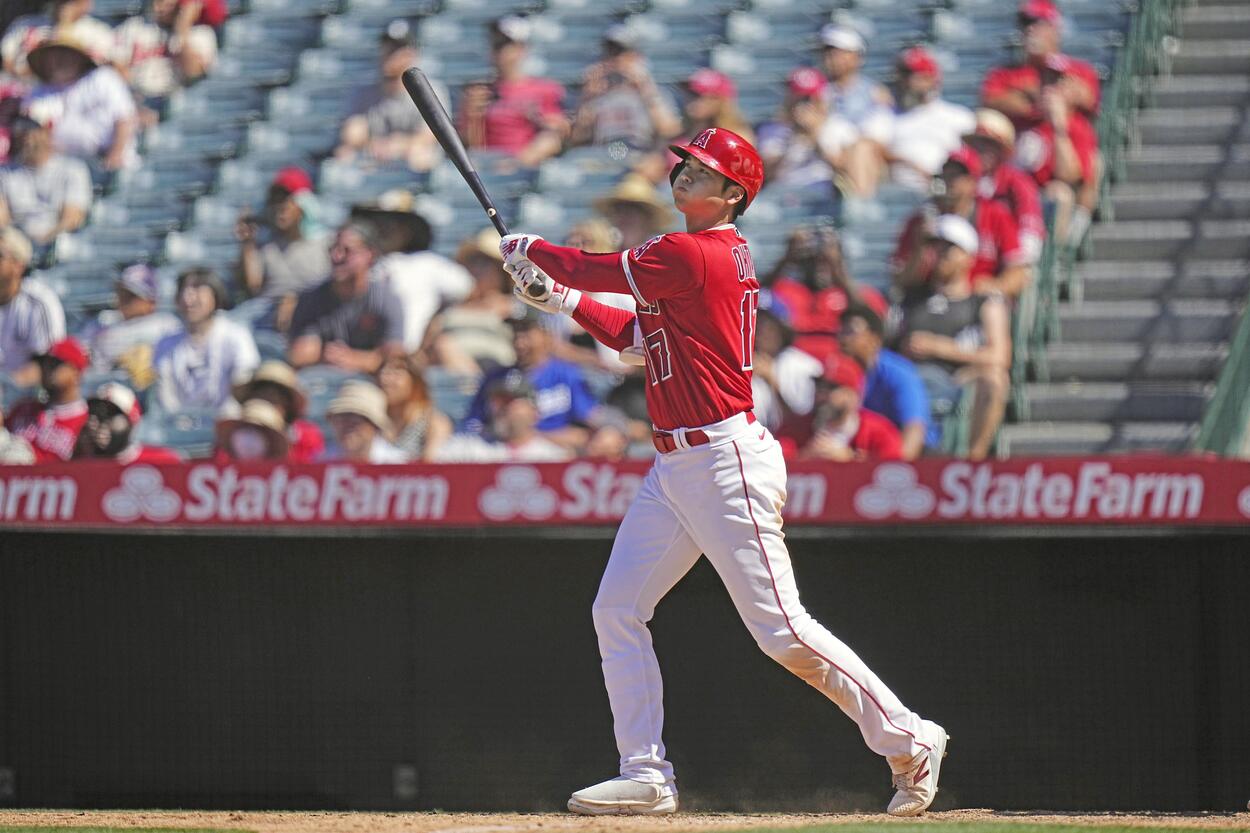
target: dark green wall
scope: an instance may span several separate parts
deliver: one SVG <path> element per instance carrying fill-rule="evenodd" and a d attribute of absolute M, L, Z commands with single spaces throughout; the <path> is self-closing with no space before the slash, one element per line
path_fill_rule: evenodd
<path fill-rule="evenodd" d="M 559 809 L 571 790 L 614 774 L 616 755 L 588 609 L 611 544 L 606 539 L 463 537 L 286 537 L 132 536 L 3 532 L 0 536 L 0 766 L 13 772 L 17 794 L 5 796 L 0 771 L 0 805 L 102 807 Z M 807 609 L 850 645 L 916 710 L 945 724 L 953 739 L 938 806 L 1076 809 L 1235 809 L 1245 805 L 1250 776 L 1243 749 L 1250 736 L 1249 538 L 1232 535 L 1043 537 L 914 536 L 791 540 Z M 881 809 L 890 795 L 887 766 L 865 749 L 855 727 L 831 704 L 758 654 L 709 566 L 703 561 L 660 607 L 652 629 L 666 680 L 667 740 L 687 807 L 732 809 Z M 409 779 L 397 765 L 416 767 L 416 798 Z"/>

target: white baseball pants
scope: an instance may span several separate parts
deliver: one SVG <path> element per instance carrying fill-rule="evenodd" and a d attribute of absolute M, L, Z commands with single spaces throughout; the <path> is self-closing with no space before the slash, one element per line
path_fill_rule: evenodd
<path fill-rule="evenodd" d="M 786 497 L 786 470 L 780 447 L 764 427 L 741 415 L 705 428 L 712 442 L 688 448 L 677 431 L 679 449 L 658 457 L 619 528 L 593 611 L 623 776 L 672 788 L 674 777 L 663 743 L 662 679 L 647 625 L 657 604 L 705 553 L 724 583 L 741 618 L 765 653 L 824 694 L 858 725 L 869 748 L 888 759 L 893 771 L 903 771 L 914 756 L 928 747 L 920 741 L 921 718 L 905 706 L 848 647 L 813 619 L 802 607 L 783 536 L 781 511 Z"/>

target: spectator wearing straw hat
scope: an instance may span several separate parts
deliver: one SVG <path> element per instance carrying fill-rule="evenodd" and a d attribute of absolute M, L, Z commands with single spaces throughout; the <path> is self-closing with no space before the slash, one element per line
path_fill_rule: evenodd
<path fill-rule="evenodd" d="M 233 385 L 250 377 L 261 361 L 250 330 L 221 314 L 227 299 L 225 286 L 211 269 L 193 268 L 180 273 L 177 284 L 176 308 L 183 325 L 182 329 L 162 339 L 154 349 L 153 366 L 158 374 L 155 389 L 156 401 L 168 412 L 194 408 L 217 409 L 231 401 Z"/>
<path fill-rule="evenodd" d="M 12 381 L 21 386 L 31 385 L 39 381 L 39 369 L 31 360 L 31 356 L 42 353 L 66 335 L 65 315 L 58 296 L 44 284 L 23 280 L 33 252 L 30 241 L 13 226 L 0 227 L 0 371 L 9 374 Z"/>
<path fill-rule="evenodd" d="M 287 459 L 294 463 L 305 463 L 314 462 L 321 458 L 325 449 L 325 440 L 321 430 L 316 423 L 304 418 L 307 408 L 307 398 L 295 373 L 289 365 L 277 360 L 269 360 L 262 363 L 249 380 L 234 387 L 233 392 L 234 398 L 245 407 L 251 400 L 263 400 L 277 408 L 283 419 L 283 427 L 288 439 Z"/>
<path fill-rule="evenodd" d="M 45 11 L 21 16 L 9 24 L 0 43 L 0 57 L 5 71 L 19 78 L 30 76 L 27 60 L 28 53 L 55 31 L 67 33 L 85 46 L 90 54 L 98 61 L 107 60 L 113 44 L 113 30 L 104 22 L 91 16 L 92 0 L 52 0 Z"/>
<path fill-rule="evenodd" d="M 595 200 L 593 207 L 610 222 L 620 235 L 620 249 L 631 249 L 668 230 L 672 222 L 672 213 L 650 182 L 641 176 L 632 173 L 626 175 L 608 195 Z"/>
<path fill-rule="evenodd" d="M 81 43 L 66 34 L 56 33 L 29 53 L 28 62 L 39 83 L 27 96 L 26 109 L 33 120 L 50 127 L 54 148 L 59 152 L 84 159 L 100 173 L 112 172 L 139 162 L 136 146 L 137 112 L 132 93 L 116 70 L 109 66 L 100 66 Z"/>
<path fill-rule="evenodd" d="M 294 462 L 290 458 L 290 442 L 283 416 L 279 408 L 268 401 L 259 398 L 246 400 L 237 415 L 219 419 L 215 427 L 216 439 L 216 456 L 219 461 L 232 461 L 248 462 L 271 461 Z"/>
<path fill-rule="evenodd" d="M 983 108 L 976 111 L 976 128 L 971 134 L 963 136 L 964 142 L 978 154 L 982 164 L 982 176 L 977 191 L 981 198 L 998 201 L 1006 207 L 1018 226 L 1020 244 L 1030 261 L 1036 263 L 1040 258 L 1046 232 L 1038 186 L 1033 178 L 1014 164 L 1015 131 L 1009 119 L 999 111 Z"/>
<path fill-rule="evenodd" d="M 902 460 L 901 436 L 897 428 L 885 417 L 862 407 L 865 374 L 856 360 L 846 355 L 832 354 L 827 359 L 820 373 L 814 378 L 815 404 L 810 414 L 795 419 L 783 429 L 779 439 L 785 449 L 801 459 L 847 462 L 854 460 Z"/>
<path fill-rule="evenodd" d="M 684 87 L 688 97 L 683 109 L 685 118 L 684 134 L 694 136 L 709 128 L 721 127 L 731 130 L 754 144 L 755 140 L 754 129 L 743 114 L 738 103 L 738 94 L 736 85 L 730 77 L 716 70 L 704 67 L 697 70 L 685 80 Z"/>
<path fill-rule="evenodd" d="M 87 420 L 87 404 L 81 393 L 81 380 L 88 363 L 87 351 L 75 338 L 64 338 L 33 357 L 38 365 L 43 398 L 31 399 L 16 404 L 8 417 L 10 430 L 30 443 L 38 463 L 70 460 L 73 455 L 79 434 Z"/>
<path fill-rule="evenodd" d="M 131 389 L 117 382 L 109 382 L 100 386 L 87 400 L 87 420 L 79 435 L 74 459 L 107 460 L 122 465 L 179 463 L 183 458 L 171 449 L 137 443 L 133 438 L 142 418 L 142 410 L 137 397 Z"/>
<path fill-rule="evenodd" d="M 332 459 L 371 464 L 394 464 L 408 462 L 409 456 L 384 438 L 394 430 L 388 415 L 386 394 L 373 383 L 360 380 L 352 380 L 344 383 L 326 410 L 338 449 Z"/>
<path fill-rule="evenodd" d="M 102 311 L 82 335 L 89 342 L 93 369 L 103 372 L 122 367 L 130 372 L 134 383 L 141 389 L 147 387 L 154 379 L 152 372 L 153 346 L 163 338 L 181 329 L 179 319 L 169 312 L 157 311 L 158 287 L 156 271 L 147 264 L 139 263 L 127 267 L 114 283 L 115 299 L 114 309 Z"/>

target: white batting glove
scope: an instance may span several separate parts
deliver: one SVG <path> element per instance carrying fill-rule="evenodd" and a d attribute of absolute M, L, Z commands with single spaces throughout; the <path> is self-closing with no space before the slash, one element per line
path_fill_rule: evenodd
<path fill-rule="evenodd" d="M 571 315 L 581 300 L 582 294 L 580 290 L 558 283 L 531 263 L 527 261 L 512 274 L 515 281 L 514 296 L 529 306 L 550 313 Z M 543 291 L 535 294 L 539 297 L 534 297 L 530 294 L 531 286 L 542 286 Z"/>
<path fill-rule="evenodd" d="M 509 234 L 500 240 L 500 251 L 503 258 L 505 270 L 511 273 L 524 263 L 529 263 L 527 256 L 529 246 L 534 242 L 544 239 L 540 236 L 531 234 Z"/>

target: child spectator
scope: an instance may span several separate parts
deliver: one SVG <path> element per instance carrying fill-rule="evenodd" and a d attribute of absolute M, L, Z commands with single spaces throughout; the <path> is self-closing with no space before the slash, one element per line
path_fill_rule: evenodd
<path fill-rule="evenodd" d="M 210 269 L 194 268 L 180 273 L 177 283 L 176 309 L 183 324 L 182 329 L 161 339 L 154 351 L 153 365 L 157 375 L 156 400 L 167 413 L 196 408 L 215 410 L 232 401 L 233 385 L 250 377 L 261 361 L 251 331 L 221 314 L 227 299 L 226 290 L 219 277 Z"/>
<path fill-rule="evenodd" d="M 564 88 L 555 81 L 530 77 L 523 71 L 532 24 L 522 17 L 505 16 L 490 25 L 491 61 L 495 76 L 493 80 L 471 83 L 465 87 L 458 115 L 458 128 L 468 147 L 502 151 L 514 156 L 522 166 L 531 167 L 560 152 L 563 142 L 569 131 L 569 125 L 563 110 Z"/>
<path fill-rule="evenodd" d="M 816 404 L 810 415 L 794 420 L 792 426 L 784 429 L 779 439 L 783 447 L 801 459 L 846 462 L 856 460 L 900 460 L 902 452 L 900 432 L 888 419 L 862 407 L 864 372 L 856 360 L 844 355 L 830 355 L 821 373 L 815 380 Z"/>
<path fill-rule="evenodd" d="M 153 109 L 159 111 L 165 100 L 176 90 L 205 76 L 217 59 L 217 37 L 213 27 L 199 23 L 201 3 L 176 0 L 148 0 L 146 14 L 127 18 L 116 30 L 112 60 L 129 82 L 132 89 Z"/>
<path fill-rule="evenodd" d="M 1046 234 L 1039 189 L 1034 179 L 1013 163 L 1015 132 L 1010 120 L 999 111 L 983 108 L 976 112 L 977 125 L 974 132 L 964 137 L 964 142 L 976 152 L 982 164 L 982 177 L 978 187 L 979 198 L 998 201 L 1006 207 L 1018 226 L 1020 245 L 1030 263 L 1035 264 L 1040 258 Z"/>
<path fill-rule="evenodd" d="M 24 281 L 23 277 L 32 257 L 32 246 L 23 234 L 11 226 L 0 226 L 0 371 L 9 374 L 13 382 L 20 386 L 32 385 L 39 380 L 39 368 L 31 360 L 32 356 L 45 353 L 51 346 L 66 336 L 65 315 L 59 299 L 55 292 L 42 283 Z"/>
<path fill-rule="evenodd" d="M 402 82 L 402 72 L 419 63 L 420 57 L 410 25 L 406 20 L 398 19 L 388 25 L 379 38 L 379 81 L 353 96 L 354 108 L 341 127 L 339 144 L 334 154 L 341 159 L 361 158 L 373 162 L 400 162 L 417 171 L 429 171 L 443 158 L 440 147 L 432 132 L 406 92 Z M 451 111 L 449 95 L 441 83 L 433 82 L 435 91 L 446 110 Z"/>
<path fill-rule="evenodd" d="M 245 210 L 236 227 L 236 236 L 240 242 L 240 271 L 244 290 L 249 297 L 261 297 L 272 301 L 273 307 L 267 317 L 279 332 L 287 332 L 298 294 L 325 279 L 330 271 L 329 244 L 317 220 L 317 204 L 309 175 L 300 167 L 287 167 L 278 172 L 270 185 L 262 215 L 255 217 Z"/>
<path fill-rule="evenodd" d="M 392 428 L 391 441 L 412 461 L 432 459 L 441 445 L 452 433 L 452 424 L 449 418 L 437 408 L 430 395 L 429 387 L 421 369 L 411 356 L 393 355 L 384 363 L 377 376 L 378 385 L 386 396 L 387 412 Z"/>
<path fill-rule="evenodd" d="M 215 458 L 221 463 L 232 461 L 249 462 L 267 461 L 296 462 L 290 458 L 290 442 L 281 410 L 271 403 L 262 399 L 250 399 L 244 402 L 238 415 L 220 419 L 215 426 L 216 440 Z"/>
<path fill-rule="evenodd" d="M 28 64 L 40 83 L 28 94 L 25 105 L 32 120 L 50 126 L 54 150 L 85 160 L 100 172 L 112 172 L 137 163 L 138 159 L 135 140 L 137 125 L 135 104 L 131 92 L 117 71 L 110 66 L 100 66 L 83 45 L 64 33 L 54 33 L 51 38 L 38 45 L 28 54 Z"/>
<path fill-rule="evenodd" d="M 60 155 L 53 150 L 51 132 L 46 127 L 29 119 L 20 119 L 13 125 L 11 141 L 12 161 L 0 168 L 0 226 L 13 224 L 25 234 L 37 249 L 48 250 L 59 234 L 76 231 L 85 223 L 92 201 L 92 187 L 89 169 L 82 160 Z"/>
<path fill-rule="evenodd" d="M 895 99 L 896 104 L 888 141 L 880 147 L 882 168 L 888 165 L 891 180 L 928 195 L 932 181 L 949 155 L 960 147 L 962 135 L 972 131 L 976 122 L 969 108 L 951 103 L 941 97 L 942 72 L 935 56 L 921 45 L 902 50 L 896 61 Z"/>
<path fill-rule="evenodd" d="M 363 221 L 351 221 L 339 228 L 330 251 L 331 269 L 326 281 L 301 293 L 291 321 L 289 360 L 292 366 L 298 368 L 321 363 L 356 372 L 372 373 L 377 371 L 388 354 L 402 351 L 404 329 L 403 310 L 398 299 L 382 280 L 373 280 L 373 268 L 378 257 L 380 244 L 375 227 Z"/>
<path fill-rule="evenodd" d="M 897 338 L 899 352 L 915 362 L 933 403 L 954 406 L 964 385 L 975 384 L 975 397 L 972 408 L 969 455 L 974 461 L 986 458 L 1004 412 L 1010 381 L 1011 346 L 1008 307 L 998 294 L 973 294 L 971 273 L 978 251 L 977 231 L 965 219 L 949 214 L 939 218 L 926 245 L 934 250 L 935 265 L 930 292 L 917 292 L 902 303 Z"/>
<path fill-rule="evenodd" d="M 630 30 L 623 24 L 613 24 L 607 28 L 603 43 L 603 59 L 586 69 L 581 86 L 581 99 L 573 119 L 569 143 L 573 145 L 606 145 L 618 143 L 635 150 L 647 150 L 680 134 L 682 124 L 671 102 L 656 84 L 647 67 L 645 57 L 638 51 Z"/>
<path fill-rule="evenodd" d="M 316 423 L 304 418 L 307 407 L 307 398 L 294 371 L 286 364 L 277 360 L 269 360 L 262 363 L 248 381 L 234 387 L 233 392 L 234 398 L 246 408 L 250 401 L 262 400 L 276 408 L 281 416 L 283 429 L 287 438 L 287 449 L 284 457 L 291 463 L 310 463 L 321 459 L 325 449 L 325 440 L 321 430 Z"/>
<path fill-rule="evenodd" d="M 462 242 L 456 254 L 456 261 L 466 268 L 473 278 L 473 287 L 463 301 L 439 313 L 429 324 L 422 349 L 430 364 L 441 366 L 454 373 L 475 376 L 495 367 L 513 365 L 516 359 L 510 329 L 506 323 L 515 309 L 512 278 L 502 269 L 502 259 L 499 253 L 499 234 L 492 228 L 488 228 Z"/>
<path fill-rule="evenodd" d="M 133 441 L 133 435 L 142 420 L 142 409 L 134 392 L 124 385 L 114 382 L 102 384 L 87 401 L 87 421 L 79 435 L 74 459 L 107 460 L 122 465 L 179 463 L 183 458 L 172 450 L 157 446 L 147 446 Z"/>
<path fill-rule="evenodd" d="M 20 16 L 9 25 L 0 44 L 0 54 L 3 70 L 19 78 L 30 77 L 30 70 L 27 63 L 28 53 L 55 31 L 65 33 L 83 45 L 97 62 L 107 61 L 113 46 L 113 30 L 105 23 L 90 16 L 94 0 L 51 0 L 45 12 Z"/>
<path fill-rule="evenodd" d="M 385 394 L 372 383 L 358 380 L 344 382 L 335 399 L 328 405 L 327 414 L 339 450 L 331 459 L 367 464 L 395 464 L 408 462 L 407 454 L 386 440 L 385 436 L 394 432 L 387 414 Z"/>
<path fill-rule="evenodd" d="M 684 134 L 697 135 L 707 128 L 722 127 L 731 130 L 754 144 L 755 140 L 754 130 L 741 111 L 738 104 L 736 86 L 729 76 L 709 68 L 699 68 L 687 79 L 684 86 L 689 96 L 684 108 L 685 122 Z"/>
<path fill-rule="evenodd" d="M 155 269 L 146 264 L 135 264 L 126 268 L 115 283 L 115 309 L 102 311 L 83 336 L 89 342 L 93 369 L 105 372 L 120 367 L 127 370 L 138 389 L 144 389 L 154 381 L 153 362 L 153 346 L 163 338 L 181 329 L 179 319 L 171 313 L 157 311 L 158 286 Z"/>
<path fill-rule="evenodd" d="M 787 310 L 795 335 L 794 345 L 822 362 L 829 354 L 838 350 L 837 337 L 843 312 L 853 303 L 865 303 L 884 318 L 889 304 L 875 288 L 856 283 L 846 267 L 839 236 L 833 227 L 826 225 L 800 225 L 791 232 L 784 255 L 762 282 Z"/>
<path fill-rule="evenodd" d="M 66 337 L 35 357 L 40 373 L 40 385 L 45 398 L 30 399 L 16 404 L 8 416 L 9 429 L 31 445 L 37 463 L 67 461 L 72 458 L 80 432 L 87 420 L 87 404 L 81 393 L 82 374 L 89 363 L 85 349 L 76 339 Z"/>
<path fill-rule="evenodd" d="M 539 418 L 536 428 L 547 439 L 565 448 L 578 449 L 587 442 L 592 415 L 598 404 L 588 387 L 583 371 L 576 365 L 555 357 L 553 353 L 551 332 L 541 326 L 537 317 L 526 315 L 519 318 L 510 319 L 516 363 L 513 367 L 501 368 L 486 375 L 465 419 L 463 430 L 468 433 L 480 433 L 489 429 L 488 409 L 490 392 L 496 381 L 514 371 L 521 371 L 534 389 Z"/>
<path fill-rule="evenodd" d="M 522 371 L 514 369 L 493 381 L 486 391 L 487 411 L 487 432 L 480 434 L 457 433 L 441 446 L 434 458 L 441 462 L 556 462 L 568 459 L 570 455 L 566 449 L 545 438 L 537 429 L 539 413 L 535 398 L 535 390 Z"/>
<path fill-rule="evenodd" d="M 937 430 L 932 428 L 929 401 L 924 384 L 911 361 L 896 353 L 883 347 L 885 332 L 883 318 L 863 304 L 851 304 L 843 314 L 839 340 L 843 353 L 857 361 L 865 370 L 865 377 L 862 407 L 885 416 L 901 431 L 901 458 L 910 461 L 920 456 L 927 442 L 936 445 L 940 438 Z"/>
<path fill-rule="evenodd" d="M 921 245 L 934 234 L 934 224 L 941 215 L 954 215 L 975 225 L 980 243 L 972 271 L 974 290 L 980 293 L 996 292 L 1013 299 L 1019 296 L 1031 278 L 1031 255 L 1021 246 L 1015 221 L 1003 203 L 981 197 L 978 190 L 982 173 L 980 157 L 971 147 L 963 146 L 951 156 L 942 168 L 941 189 L 934 199 L 911 216 L 900 235 L 892 260 L 895 270 L 894 280 L 897 287 L 905 292 L 926 285 L 934 268 L 933 251 Z"/>

